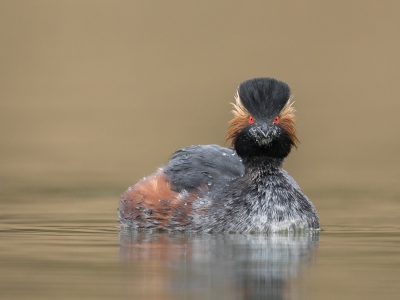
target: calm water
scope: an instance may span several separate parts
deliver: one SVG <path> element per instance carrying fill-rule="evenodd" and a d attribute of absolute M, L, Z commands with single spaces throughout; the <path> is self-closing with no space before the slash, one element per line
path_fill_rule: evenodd
<path fill-rule="evenodd" d="M 370 199 L 342 193 L 339 197 L 332 195 L 327 202 L 336 204 L 328 207 L 318 207 L 323 223 L 323 229 L 320 233 L 275 234 L 271 235 L 154 233 L 127 230 L 119 231 L 115 220 L 118 197 L 113 196 L 114 190 L 69 190 L 38 191 L 32 190 L 21 193 L 2 194 L 0 203 L 1 219 L 0 225 L 2 245 L 0 249 L 1 267 L 0 285 L 3 299 L 109 299 L 116 296 L 125 299 L 381 299 L 395 299 L 400 291 L 398 280 L 400 273 L 400 229 L 397 221 L 400 216 L 393 199 L 383 197 Z M 384 201 L 388 205 L 376 213 L 382 217 L 372 218 L 366 215 L 375 201 Z"/>
<path fill-rule="evenodd" d="M 400 100 L 400 38 L 400 2 L 396 0 L 330 1 L 182 1 L 0 0 L 0 299 L 278 299 L 396 299 L 400 293 Z M 317 208 L 323 230 L 318 233 L 258 235 L 155 233 L 119 231 L 116 211 L 120 195 L 126 188 L 166 163 L 174 150 L 193 144 L 223 144 L 235 89 L 241 81 L 257 76 L 271 76 L 287 82 L 293 90 L 301 146 L 285 161 L 285 166 Z"/>

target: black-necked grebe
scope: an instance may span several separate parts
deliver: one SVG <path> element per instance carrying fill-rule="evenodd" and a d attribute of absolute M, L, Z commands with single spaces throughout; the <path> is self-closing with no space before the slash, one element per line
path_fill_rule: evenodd
<path fill-rule="evenodd" d="M 129 188 L 122 196 L 118 210 L 120 225 L 138 228 L 149 228 L 171 230 L 184 230 L 202 232 L 271 232 L 301 229 L 319 229 L 319 221 L 317 213 L 313 205 L 303 193 L 295 181 L 282 167 L 283 160 L 298 143 L 294 121 L 294 110 L 290 98 L 290 87 L 285 83 L 272 78 L 255 78 L 243 82 L 239 85 L 227 139 L 232 143 L 233 149 L 212 145 L 191 146 L 175 152 L 167 166 Z"/>

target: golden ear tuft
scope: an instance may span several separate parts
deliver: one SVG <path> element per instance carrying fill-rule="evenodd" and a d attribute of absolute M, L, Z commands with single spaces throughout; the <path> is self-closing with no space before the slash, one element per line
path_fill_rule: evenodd
<path fill-rule="evenodd" d="M 297 134 L 295 124 L 295 118 L 296 120 L 295 114 L 296 110 L 293 106 L 294 101 L 292 101 L 293 97 L 292 95 L 291 95 L 288 101 L 285 105 L 281 111 L 279 115 L 280 119 L 280 125 L 289 135 L 292 141 L 293 145 L 297 148 L 299 143 L 300 143 L 299 139 L 297 138 Z"/>
<path fill-rule="evenodd" d="M 248 125 L 248 118 L 250 115 L 246 108 L 244 107 L 238 94 L 238 92 L 236 92 L 235 97 L 235 103 L 232 103 L 233 107 L 232 113 L 235 117 L 228 123 L 230 124 L 226 141 L 231 141 L 229 142 L 233 145 L 236 139 L 239 132 Z"/>

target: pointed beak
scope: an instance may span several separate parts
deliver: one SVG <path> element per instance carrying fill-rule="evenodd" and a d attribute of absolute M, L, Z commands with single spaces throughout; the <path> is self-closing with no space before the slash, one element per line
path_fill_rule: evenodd
<path fill-rule="evenodd" d="M 262 124 L 258 126 L 254 126 L 254 127 L 250 129 L 250 132 L 257 142 L 261 145 L 268 145 L 272 140 L 273 139 L 272 134 L 273 129 L 272 127 L 267 125 L 268 124 Z"/>

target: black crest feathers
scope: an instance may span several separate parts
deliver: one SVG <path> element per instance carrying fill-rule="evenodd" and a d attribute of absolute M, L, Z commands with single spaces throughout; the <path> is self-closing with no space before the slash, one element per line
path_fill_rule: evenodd
<path fill-rule="evenodd" d="M 239 85 L 238 92 L 239 97 L 242 103 L 252 116 L 264 119 L 265 118 L 271 118 L 276 116 L 283 108 L 290 97 L 290 88 L 286 83 L 272 78 L 264 77 L 262 78 L 255 78 L 243 82 Z"/>

